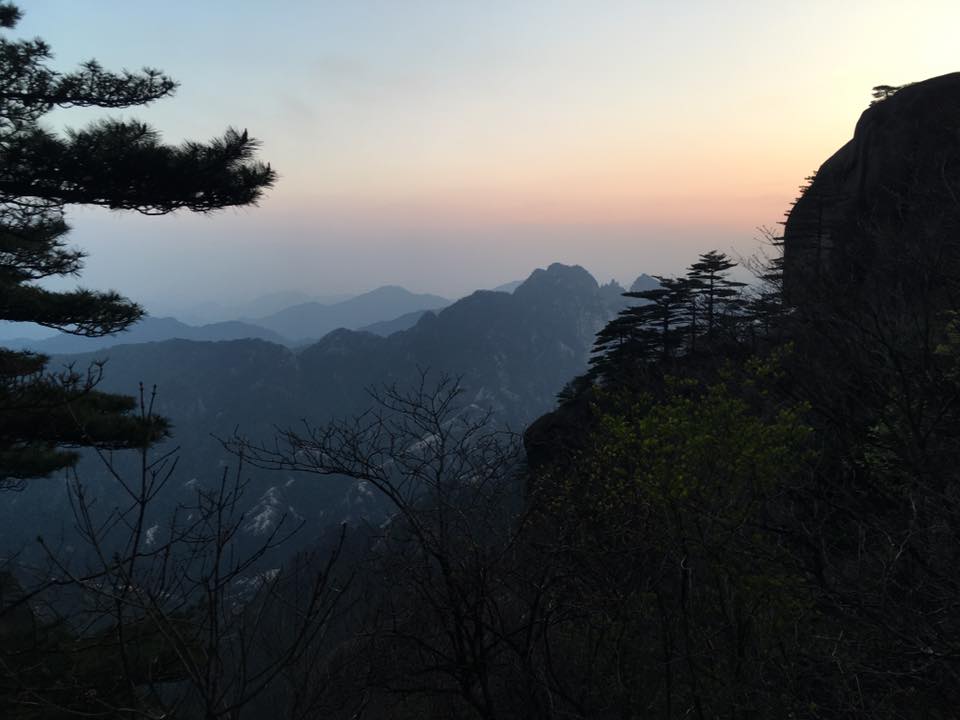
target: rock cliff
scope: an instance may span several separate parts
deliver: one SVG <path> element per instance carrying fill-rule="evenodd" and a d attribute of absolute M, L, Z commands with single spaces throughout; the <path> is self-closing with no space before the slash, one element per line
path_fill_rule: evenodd
<path fill-rule="evenodd" d="M 919 282 L 916 292 L 926 292 L 947 278 L 958 278 L 960 211 L 960 73 L 953 73 L 909 85 L 866 109 L 857 123 L 853 138 L 824 163 L 789 214 L 784 233 L 784 285 L 789 301 L 800 304 L 831 297 L 837 299 L 837 289 L 845 296 L 869 297 L 898 287 L 908 293 Z"/>

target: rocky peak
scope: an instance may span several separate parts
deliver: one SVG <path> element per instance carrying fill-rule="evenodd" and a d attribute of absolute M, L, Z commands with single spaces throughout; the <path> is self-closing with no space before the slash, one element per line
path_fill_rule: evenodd
<path fill-rule="evenodd" d="M 596 280 L 589 272 L 579 265 L 569 266 L 558 263 L 552 263 L 546 270 L 538 268 L 513 292 L 515 296 L 522 297 L 540 294 L 561 292 L 565 294 L 578 295 L 593 295 L 598 291 L 599 286 Z"/>
<path fill-rule="evenodd" d="M 957 278 L 958 250 L 948 247 L 948 238 L 960 228 L 960 94 L 960 73 L 953 73 L 908 85 L 866 109 L 857 122 L 853 138 L 824 163 L 789 213 L 784 232 L 784 287 L 790 301 L 801 303 L 836 292 L 871 292 L 893 283 L 907 283 L 931 269 L 920 267 L 936 258 L 937 270 Z"/>

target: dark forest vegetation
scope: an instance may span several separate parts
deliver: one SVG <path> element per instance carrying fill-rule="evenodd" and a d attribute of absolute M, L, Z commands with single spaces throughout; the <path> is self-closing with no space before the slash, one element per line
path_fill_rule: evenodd
<path fill-rule="evenodd" d="M 710 290 L 696 283 L 695 270 L 648 296 L 652 304 L 628 311 L 601 333 L 593 375 L 569 387 L 564 406 L 528 431 L 527 446 L 544 509 L 582 584 L 570 595 L 587 599 L 582 622 L 571 626 L 571 635 L 594 653 L 570 673 L 581 680 L 599 663 L 590 715 L 671 717 L 950 717 L 956 704 L 958 478 L 957 289 L 960 153 L 955 132 L 960 116 L 960 77 L 952 75 L 904 87 L 866 110 L 853 141 L 822 166 L 791 210 L 782 240 L 785 260 L 764 272 L 769 288 L 744 305 L 732 300 L 711 337 L 706 311 Z"/>
<path fill-rule="evenodd" d="M 297 523 L 282 521 L 254 542 L 240 545 L 246 485 L 239 469 L 197 489 L 194 500 L 166 513 L 156 511 L 157 500 L 175 475 L 175 457 L 141 448 L 141 473 L 128 476 L 115 472 L 115 481 L 126 497 L 122 506 L 104 508 L 76 475 L 69 481 L 78 547 L 66 548 L 37 539 L 47 553 L 45 564 L 19 565 L 17 574 L 0 573 L 0 592 L 5 610 L 0 617 L 0 709 L 5 717 L 45 718 L 96 717 L 173 717 L 232 718 L 250 710 L 252 701 L 280 689 L 302 702 L 310 702 L 325 683 L 320 662 L 308 662 L 312 694 L 297 691 L 295 669 L 314 657 L 351 578 L 333 572 L 343 548 L 343 533 L 331 539 L 331 549 L 322 557 L 304 553 L 288 559 L 283 572 L 263 569 L 260 561 L 297 531 Z M 116 472 L 107 453 L 100 456 Z"/>
<path fill-rule="evenodd" d="M 791 210 L 782 238 L 771 238 L 784 254 L 758 266 L 752 287 L 732 278 L 733 261 L 715 250 L 698 257 L 682 278 L 662 278 L 598 333 L 592 367 L 563 390 L 558 407 L 519 438 L 474 404 L 457 380 L 424 372 L 416 386 L 389 385 L 372 393 L 370 410 L 341 420 L 283 430 L 272 444 L 229 438 L 239 469 L 196 485 L 196 503 L 162 509 L 158 500 L 177 472 L 173 455 L 152 456 L 140 434 L 140 471 L 130 476 L 113 463 L 112 443 L 90 442 L 128 498 L 122 507 L 101 507 L 76 475 L 70 484 L 85 554 L 48 544 L 43 567 L 10 567 L 0 578 L 0 710 L 8 717 L 361 718 L 950 718 L 960 702 L 958 445 L 960 441 L 960 257 L 956 241 L 960 227 L 960 77 L 948 76 L 884 93 L 864 114 L 853 142 L 822 166 Z M 244 463 L 302 475 L 316 482 L 345 477 L 387 509 L 384 523 L 354 522 L 330 529 L 308 554 L 280 555 L 297 522 L 285 517 L 254 543 L 242 538 Z M 229 167 L 251 168 L 259 189 L 273 177 L 241 152 Z M 179 205 L 141 206 L 148 186 L 113 206 L 150 211 Z M 52 195 L 38 205 L 56 218 L 72 197 Z M 158 428 L 148 399 L 143 399 L 140 423 Z M 166 82 L 151 73 L 110 82 Z"/>
<path fill-rule="evenodd" d="M 47 278 L 78 275 L 83 266 L 84 252 L 68 245 L 64 209 L 73 203 L 159 215 L 181 209 L 203 212 L 255 202 L 276 176 L 269 166 L 255 160 L 256 140 L 232 129 L 209 143 L 187 142 L 177 146 L 163 144 L 156 130 L 138 121 L 103 120 L 60 136 L 43 125 L 44 116 L 56 108 L 94 107 L 112 109 L 141 106 L 173 95 L 177 83 L 156 70 L 112 73 L 91 60 L 69 74 L 50 69 L 51 49 L 41 40 L 15 40 L 0 36 L 0 320 L 27 321 L 81 336 L 103 336 L 128 327 L 143 315 L 141 307 L 116 293 L 81 289 L 62 293 L 45 289 L 37 283 Z M 44 476 L 75 463 L 78 454 L 69 448 L 91 446 L 106 448 L 136 447 L 161 437 L 167 428 L 158 417 L 148 427 L 136 412 L 134 399 L 96 391 L 101 368 L 49 370 L 44 355 L 0 349 L 0 485 L 15 485 L 29 477 Z M 13 29 L 22 14 L 15 5 L 0 4 L 0 28 Z"/>

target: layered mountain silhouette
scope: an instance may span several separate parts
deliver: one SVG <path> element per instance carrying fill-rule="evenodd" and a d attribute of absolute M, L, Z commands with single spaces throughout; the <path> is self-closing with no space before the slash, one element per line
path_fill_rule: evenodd
<path fill-rule="evenodd" d="M 64 333 L 40 339 L 26 337 L 4 341 L 4 346 L 16 349 L 27 349 L 48 354 L 70 354 L 96 352 L 119 345 L 134 344 L 179 339 L 202 341 L 218 341 L 244 339 L 259 339 L 280 344 L 304 346 L 337 328 L 366 329 L 377 334 L 386 335 L 412 327 L 424 312 L 446 306 L 451 301 L 434 295 L 412 293 L 401 287 L 387 286 L 330 305 L 316 301 L 292 303 L 258 321 L 230 320 L 198 325 L 187 324 L 173 317 L 146 317 L 123 332 L 99 338 L 80 337 Z M 306 297 L 303 293 L 273 293 L 259 298 L 251 306 L 279 305 Z"/>
<path fill-rule="evenodd" d="M 171 341 L 118 346 L 106 354 L 94 353 L 57 358 L 58 362 L 84 363 L 109 356 L 103 387 L 108 391 L 133 393 L 141 382 L 160 387 L 159 409 L 177 424 L 197 421 L 196 431 L 216 432 L 264 419 L 268 424 L 307 417 L 323 418 L 363 409 L 368 400 L 367 389 L 370 385 L 411 380 L 421 368 L 462 376 L 478 401 L 483 399 L 512 423 L 524 423 L 552 406 L 556 394 L 568 379 L 584 369 L 596 331 L 624 305 L 623 288 L 614 284 L 601 286 L 583 267 L 556 264 L 536 271 L 512 293 L 480 290 L 437 312 L 424 312 L 413 326 L 385 337 L 369 332 L 339 328 L 298 352 L 254 339 L 222 343 Z M 397 297 L 413 296 L 400 288 Z M 224 417 L 225 426 L 212 421 Z"/>
<path fill-rule="evenodd" d="M 329 305 L 313 302 L 297 304 L 253 321 L 257 324 L 271 330 L 284 337 L 301 342 L 308 339 L 318 339 L 338 328 L 356 329 L 373 323 L 394 319 L 411 312 L 443 308 L 450 303 L 448 299 L 428 294 L 416 294 L 397 286 L 384 286 L 342 302 Z"/>
<path fill-rule="evenodd" d="M 372 333 L 384 337 L 388 336 L 401 331 L 410 329 L 418 323 L 422 316 L 432 311 L 428 310 L 417 310 L 400 316 L 391 320 L 387 320 L 374 323 L 358 328 L 358 331 Z"/>
<path fill-rule="evenodd" d="M 299 351 L 261 340 L 206 342 L 182 340 L 116 346 L 108 352 L 54 357 L 53 365 L 68 363 L 80 368 L 108 355 L 102 389 L 136 395 L 140 384 L 157 387 L 156 409 L 173 422 L 173 438 L 168 447 L 180 447 L 178 474 L 184 483 L 213 481 L 234 458 L 225 452 L 217 438 L 230 436 L 237 428 L 254 439 L 271 440 L 276 427 L 295 426 L 304 418 L 317 425 L 331 418 L 360 413 L 371 405 L 368 389 L 392 383 L 403 385 L 416 382 L 425 368 L 433 378 L 445 373 L 462 378 L 466 401 L 494 412 L 498 421 L 519 429 L 554 406 L 556 395 L 570 379 L 584 371 L 596 332 L 624 306 L 623 288 L 613 283 L 602 286 L 583 267 L 555 264 L 534 273 L 512 292 L 478 291 L 436 312 L 425 312 L 412 327 L 383 337 L 373 333 L 338 329 Z M 347 483 L 310 481 L 250 469 L 252 503 L 262 501 L 296 514 L 314 527 L 365 514 L 362 502 Z M 69 515 L 69 506 L 60 484 L 40 480 L 14 502 L 0 508 L 0 519 L 26 540 Z M 111 482 L 95 459 L 86 458 L 77 470 L 82 478 L 109 497 Z"/>
<path fill-rule="evenodd" d="M 252 338 L 283 344 L 287 340 L 271 330 L 253 324 L 240 321 L 227 321 L 198 326 L 189 325 L 171 317 L 145 317 L 126 331 L 103 337 L 84 337 L 61 333 L 49 338 L 38 340 L 25 339 L 3 343 L 8 346 L 50 354 L 69 354 L 95 352 L 123 344 L 134 344 L 155 342 L 173 339 L 183 339 L 201 341 L 219 341 Z"/>
<path fill-rule="evenodd" d="M 171 315 L 192 325 L 201 325 L 230 320 L 241 320 L 248 321 L 252 318 L 261 317 L 275 313 L 292 306 L 309 302 L 314 302 L 329 305 L 345 301 L 354 296 L 353 294 L 331 294 L 313 295 L 294 290 L 283 290 L 264 294 L 243 302 L 227 303 L 208 301 L 166 310 L 162 315 Z"/>
<path fill-rule="evenodd" d="M 523 284 L 523 280 L 515 280 L 492 288 L 493 291 L 500 292 L 504 292 L 511 293 L 518 287 Z"/>

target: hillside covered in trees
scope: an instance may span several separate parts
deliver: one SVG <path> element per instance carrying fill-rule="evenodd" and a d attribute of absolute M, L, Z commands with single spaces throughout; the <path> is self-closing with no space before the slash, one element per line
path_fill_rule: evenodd
<path fill-rule="evenodd" d="M 578 381 L 562 406 L 526 432 L 533 491 L 540 493 L 555 546 L 571 570 L 565 594 L 586 611 L 567 637 L 585 656 L 570 676 L 594 680 L 579 686 L 591 714 L 666 717 L 950 717 L 956 704 L 957 591 L 958 448 L 957 204 L 954 196 L 960 180 L 960 74 L 894 89 L 863 113 L 853 139 L 819 169 L 789 214 L 782 239 L 783 262 L 776 258 L 762 270 L 765 288 L 747 300 L 723 279 L 722 258 L 704 254 L 683 279 L 663 279 L 661 288 L 645 294 L 652 304 L 626 311 L 600 334 L 592 373 Z"/>

